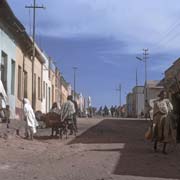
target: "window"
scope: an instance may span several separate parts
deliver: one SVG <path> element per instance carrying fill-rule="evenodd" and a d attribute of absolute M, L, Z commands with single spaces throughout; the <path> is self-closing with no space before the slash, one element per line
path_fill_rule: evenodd
<path fill-rule="evenodd" d="M 51 63 L 50 62 L 51 60 L 49 58 L 48 65 L 48 77 L 50 80 L 51 76 L 50 69 Z"/>
<path fill-rule="evenodd" d="M 11 62 L 11 94 L 14 95 L 15 89 L 15 62 L 13 59 Z"/>
<path fill-rule="evenodd" d="M 33 86 L 33 92 L 32 95 L 33 93 L 32 100 L 33 100 L 32 103 L 32 108 L 35 109 L 36 109 L 36 75 L 34 72 L 34 77 L 33 84 L 34 88 Z"/>
<path fill-rule="evenodd" d="M 56 75 L 55 77 L 55 86 L 57 87 L 58 86 L 57 77 Z"/>
<path fill-rule="evenodd" d="M 48 94 L 49 98 L 49 103 L 48 106 L 49 104 L 48 108 L 48 112 L 50 110 L 51 102 L 51 88 L 49 86 L 48 90 L 49 88 L 49 96 Z"/>
<path fill-rule="evenodd" d="M 2 56 L 1 61 L 1 79 L 5 90 L 7 93 L 7 54 L 2 51 L 1 58 Z"/>
<path fill-rule="evenodd" d="M 46 98 L 46 113 L 47 113 L 49 109 L 48 109 L 50 101 L 49 102 L 48 95 L 48 87 L 47 82 L 45 86 L 46 86 L 46 96 L 45 94 Z"/>
<path fill-rule="evenodd" d="M 17 86 L 18 90 L 18 98 L 21 99 L 21 92 L 22 84 L 21 80 L 22 74 L 21 76 L 22 71 L 21 73 L 22 69 L 19 65 L 18 67 L 18 88 Z"/>
<path fill-rule="evenodd" d="M 38 77 L 38 99 L 41 100 L 41 84 L 40 77 Z"/>
<path fill-rule="evenodd" d="M 28 96 L 28 75 L 26 71 L 24 71 L 24 98 L 27 98 Z"/>
<path fill-rule="evenodd" d="M 52 85 L 52 104 L 54 101 L 54 85 Z"/>
<path fill-rule="evenodd" d="M 45 98 L 46 91 L 45 82 L 44 80 L 43 82 L 43 98 Z"/>

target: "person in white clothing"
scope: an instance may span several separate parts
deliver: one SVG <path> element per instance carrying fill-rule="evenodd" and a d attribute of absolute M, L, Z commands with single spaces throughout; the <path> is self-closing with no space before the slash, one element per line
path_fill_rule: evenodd
<path fill-rule="evenodd" d="M 26 133 L 26 138 L 30 138 L 32 141 L 33 139 L 34 134 L 38 131 L 36 129 L 38 125 L 38 123 L 35 117 L 34 111 L 33 110 L 28 99 L 26 98 L 25 97 L 23 101 L 24 105 L 24 115 L 26 123 L 26 129 L 25 127 Z"/>

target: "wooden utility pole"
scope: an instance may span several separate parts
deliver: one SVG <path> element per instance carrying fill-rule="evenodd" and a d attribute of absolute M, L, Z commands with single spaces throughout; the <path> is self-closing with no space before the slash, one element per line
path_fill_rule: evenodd
<path fill-rule="evenodd" d="M 145 80 L 144 93 L 145 99 L 144 103 L 146 104 L 144 104 L 145 110 L 145 116 L 147 121 L 147 112 L 146 111 L 147 107 L 146 109 L 148 101 L 147 86 L 147 61 L 149 53 L 148 55 L 148 49 L 146 48 L 147 49 L 143 49 L 143 58 L 137 57 L 136 58 L 141 61 L 144 62 L 145 66 Z"/>
<path fill-rule="evenodd" d="M 36 102 L 35 104 L 36 101 L 35 92 L 36 91 L 34 83 L 36 82 L 34 78 L 34 69 L 35 53 L 35 36 L 36 30 L 35 32 L 36 28 L 36 9 L 41 9 L 39 8 L 43 9 L 42 8 L 44 9 L 46 7 L 42 6 L 37 6 L 36 4 L 36 0 L 34 0 L 34 1 L 33 5 L 27 6 L 25 6 L 25 8 L 29 8 L 33 9 L 33 37 L 32 52 L 33 50 L 32 57 L 32 106 L 35 111 L 36 106 L 35 108 L 35 106 Z"/>

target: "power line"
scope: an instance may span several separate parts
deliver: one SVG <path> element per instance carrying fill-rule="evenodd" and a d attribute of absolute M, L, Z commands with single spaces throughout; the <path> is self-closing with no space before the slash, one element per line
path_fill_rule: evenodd
<path fill-rule="evenodd" d="M 165 32 L 159 40 L 159 41 L 156 42 L 153 48 L 152 46 L 152 50 L 153 49 L 160 47 L 162 42 L 166 42 L 172 34 L 171 34 L 174 30 L 178 28 L 179 25 L 180 27 L 180 21 L 178 21 L 180 20 L 176 21 L 176 23 L 172 24 L 174 25 L 169 26 L 168 30 Z"/>

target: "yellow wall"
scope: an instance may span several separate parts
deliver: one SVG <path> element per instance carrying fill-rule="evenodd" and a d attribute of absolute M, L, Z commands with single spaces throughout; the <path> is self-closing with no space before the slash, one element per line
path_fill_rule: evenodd
<path fill-rule="evenodd" d="M 15 77 L 15 88 L 16 106 L 16 115 L 18 119 L 21 118 L 23 107 L 23 103 L 22 101 L 24 97 L 24 80 L 23 65 L 24 62 L 24 70 L 27 72 L 28 76 L 28 80 L 27 87 L 28 91 L 27 96 L 28 94 L 28 98 L 31 102 L 32 98 L 32 65 L 31 61 L 28 57 L 24 57 L 24 55 L 20 48 L 17 45 L 16 50 L 16 54 Z M 19 99 L 18 95 L 18 66 L 22 67 L 21 68 L 21 95 Z"/>
<path fill-rule="evenodd" d="M 56 101 L 55 92 L 56 87 L 55 86 L 55 71 L 54 73 L 51 69 L 50 71 L 50 75 L 51 87 L 51 104 Z M 54 86 L 54 91 L 53 89 Z"/>
<path fill-rule="evenodd" d="M 29 97 L 27 97 L 31 103 L 32 99 L 32 64 L 31 60 L 26 57 L 24 63 L 24 70 L 27 72 L 28 76 L 28 80 L 27 87 L 28 91 L 27 96 Z"/>
<path fill-rule="evenodd" d="M 42 65 L 38 59 L 36 58 L 35 57 L 34 68 L 34 74 L 36 74 L 36 109 L 34 110 L 41 110 L 42 96 Z M 40 99 L 38 96 L 38 76 L 40 79 Z"/>
<path fill-rule="evenodd" d="M 61 89 L 61 93 L 62 101 L 61 102 L 63 103 L 67 101 L 68 93 L 68 92 L 64 86 L 62 84 Z"/>

